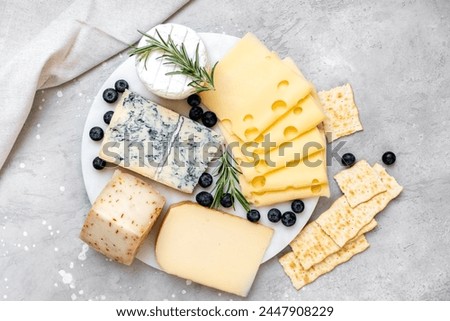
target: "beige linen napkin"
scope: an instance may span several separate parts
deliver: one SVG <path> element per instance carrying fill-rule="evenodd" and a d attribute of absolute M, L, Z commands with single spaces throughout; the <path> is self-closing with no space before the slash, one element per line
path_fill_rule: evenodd
<path fill-rule="evenodd" d="M 3 165 L 28 115 L 33 102 L 36 90 L 56 86 L 74 78 L 121 51 L 139 39 L 138 30 L 146 31 L 155 25 L 161 23 L 190 0 L 133 0 L 127 1 L 77 0 L 64 11 L 34 38 L 20 48 L 2 48 L 0 52 L 0 60 L 4 50 L 14 50 L 14 56 L 0 64 L 0 170 Z M 11 18 L 4 16 L 5 12 L 0 14 L 0 19 Z M 5 36 L 12 36 L 12 32 Z"/>

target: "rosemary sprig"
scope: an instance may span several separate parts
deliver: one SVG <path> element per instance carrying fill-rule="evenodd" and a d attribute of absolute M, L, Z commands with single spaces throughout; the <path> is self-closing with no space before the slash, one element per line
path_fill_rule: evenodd
<path fill-rule="evenodd" d="M 188 85 L 194 88 L 197 93 L 210 90 L 214 90 L 214 72 L 217 62 L 212 68 L 210 72 L 204 67 L 200 67 L 199 56 L 199 45 L 197 44 L 194 60 L 191 58 L 187 52 L 185 45 L 182 43 L 179 47 L 169 35 L 167 39 L 163 39 L 158 30 L 156 30 L 157 38 L 139 31 L 146 39 L 147 45 L 141 47 L 133 46 L 129 53 L 130 56 L 137 55 L 139 61 L 144 60 L 145 64 L 151 52 L 155 50 L 160 50 L 164 52 L 158 59 L 163 59 L 165 60 L 164 64 L 171 64 L 176 65 L 180 69 L 165 74 L 167 75 L 172 75 L 181 74 L 189 77 L 193 80 Z"/>
<path fill-rule="evenodd" d="M 235 209 L 234 205 L 234 201 L 237 200 L 247 212 L 251 209 L 249 203 L 239 189 L 239 181 L 238 176 L 241 172 L 237 167 L 236 161 L 228 150 L 225 150 L 221 157 L 219 159 L 220 164 L 218 168 L 214 171 L 214 176 L 218 176 L 214 190 L 214 198 L 213 203 L 211 206 L 212 208 L 216 208 L 220 206 L 220 200 L 223 194 L 230 193 L 232 197 L 233 203 L 233 209 Z"/>

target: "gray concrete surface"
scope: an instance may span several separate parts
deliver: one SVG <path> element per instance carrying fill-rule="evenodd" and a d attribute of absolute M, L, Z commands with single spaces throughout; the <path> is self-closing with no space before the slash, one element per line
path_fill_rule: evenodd
<path fill-rule="evenodd" d="M 262 266 L 249 296 L 251 300 L 450 300 L 450 154 L 450 38 L 450 1 L 299 1 L 295 0 L 263 1 L 216 1 L 194 0 L 169 20 L 201 31 L 225 33 L 241 37 L 247 31 L 253 32 L 271 48 L 283 55 L 290 55 L 320 90 L 348 82 L 352 83 L 365 131 L 345 139 L 344 151 L 350 151 L 372 163 L 380 160 L 382 153 L 388 149 L 396 152 L 399 161 L 389 170 L 405 188 L 403 194 L 378 216 L 379 227 L 367 237 L 371 245 L 370 249 L 298 292 L 291 285 L 277 261 L 273 259 Z M 78 233 L 90 205 L 84 189 L 80 165 L 80 144 L 84 122 L 93 98 L 103 81 L 127 57 L 124 52 L 65 85 L 37 93 L 32 112 L 0 176 L 0 299 L 13 300 L 240 300 L 240 298 L 175 278 L 138 262 L 127 268 L 111 262 L 91 250 L 84 252 Z M 32 17 L 42 27 L 71 1 L 42 1 L 42 10 Z M 340 192 L 332 180 L 332 199 L 320 199 L 314 217 L 325 211 Z M 330 177 L 342 168 L 335 160 L 329 168 Z M 17 36 L 32 37 L 17 24 Z"/>

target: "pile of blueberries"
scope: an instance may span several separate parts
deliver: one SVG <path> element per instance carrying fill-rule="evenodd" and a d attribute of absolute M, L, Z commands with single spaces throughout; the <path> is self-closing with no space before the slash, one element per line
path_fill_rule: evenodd
<path fill-rule="evenodd" d="M 203 110 L 200 106 L 201 102 L 201 100 L 200 96 L 196 94 L 191 94 L 187 99 L 188 104 L 192 107 L 191 108 L 189 114 L 189 118 L 195 121 L 197 121 L 201 120 L 204 126 L 211 128 L 212 127 L 217 123 L 217 117 L 215 113 L 210 111 L 208 111 L 204 112 Z"/>
<path fill-rule="evenodd" d="M 125 90 L 129 88 L 127 81 L 120 79 L 115 82 L 114 88 L 108 88 L 104 90 L 103 94 L 103 98 L 105 102 L 109 103 L 113 103 L 117 101 L 119 94 L 124 92 Z M 90 129 L 89 135 L 92 140 L 97 141 L 102 140 L 104 136 L 104 132 L 102 128 L 98 126 L 96 126 Z M 98 170 L 102 170 L 106 166 L 106 162 L 99 157 L 95 157 L 93 161 L 93 167 Z M 102 118 L 104 122 L 109 125 L 113 116 L 114 112 L 112 111 L 107 111 Z"/>

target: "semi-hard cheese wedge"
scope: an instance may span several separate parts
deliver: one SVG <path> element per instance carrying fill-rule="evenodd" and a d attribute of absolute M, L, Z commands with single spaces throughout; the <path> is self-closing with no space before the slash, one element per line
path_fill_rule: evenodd
<path fill-rule="evenodd" d="M 195 88 L 188 85 L 192 80 L 192 78 L 182 74 L 167 74 L 181 69 L 160 56 L 164 55 L 163 50 L 152 50 L 146 59 L 138 55 L 136 57 L 136 70 L 139 77 L 148 90 L 161 97 L 171 99 L 182 99 L 187 97 L 191 94 L 195 93 Z M 159 40 L 159 34 L 165 42 L 170 38 L 176 45 L 181 46 L 182 43 L 187 54 L 192 60 L 197 58 L 198 63 L 200 67 L 206 67 L 208 63 L 207 53 L 205 45 L 196 32 L 188 27 L 171 23 L 158 25 L 149 30 L 146 34 Z M 143 47 L 148 45 L 148 36 L 143 36 L 137 47 Z"/>
<path fill-rule="evenodd" d="M 275 54 L 271 52 L 253 35 L 249 33 L 240 40 L 237 45 L 228 52 L 218 64 L 215 70 L 214 79 L 215 90 L 208 91 L 202 93 L 202 101 L 208 108 L 216 113 L 218 117 L 232 133 L 244 141 L 249 141 L 253 140 L 266 130 L 277 119 L 293 108 L 312 91 L 311 84 L 288 67 Z"/>
<path fill-rule="evenodd" d="M 267 248 L 271 240 L 273 233 L 272 229 L 259 224 L 252 223 L 242 218 L 198 205 L 190 202 L 183 202 L 171 206 L 164 220 L 157 238 L 155 251 L 157 261 L 165 272 L 211 287 L 224 291 L 242 296 L 247 296 Z"/>
<path fill-rule="evenodd" d="M 250 196 L 251 193 L 260 193 L 270 191 L 275 191 L 284 190 L 288 188 L 296 188 L 316 186 L 328 183 L 326 167 L 326 160 L 325 151 L 321 151 L 299 161 L 295 161 L 286 167 L 254 178 L 251 182 L 247 182 L 241 175 L 240 180 L 241 189 L 244 196 Z"/>
<path fill-rule="evenodd" d="M 141 179 L 117 169 L 110 180 L 97 198 L 87 216 L 80 234 L 80 238 L 94 249 L 115 261 L 128 265 L 132 263 L 138 249 L 142 242 L 147 236 L 158 217 L 165 203 L 165 198 L 155 189 L 149 184 Z"/>
<path fill-rule="evenodd" d="M 190 194 L 196 185 L 201 174 L 207 169 L 209 161 L 216 155 L 224 141 L 222 137 L 212 130 L 202 125 L 154 103 L 135 93 L 126 91 L 117 105 L 112 119 L 105 133 L 99 155 L 103 159 L 108 162 L 114 163 L 171 187 Z"/>

